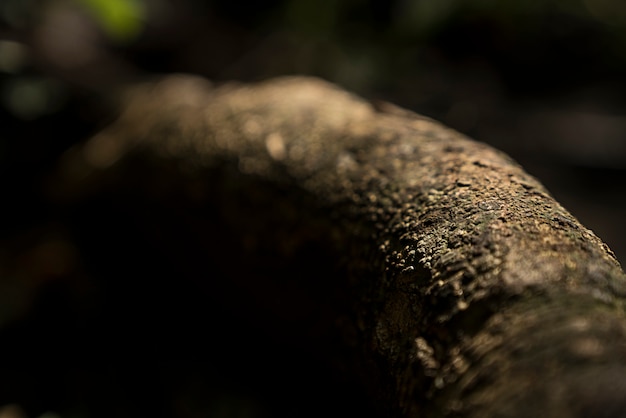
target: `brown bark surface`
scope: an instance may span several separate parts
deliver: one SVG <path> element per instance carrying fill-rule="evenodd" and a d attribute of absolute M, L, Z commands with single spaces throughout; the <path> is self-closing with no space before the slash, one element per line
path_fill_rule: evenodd
<path fill-rule="evenodd" d="M 626 409 L 626 278 L 610 249 L 554 200 L 545 188 L 506 155 L 419 115 L 385 104 L 373 105 L 319 79 L 282 78 L 251 85 L 231 84 L 215 87 L 205 80 L 187 76 L 173 76 L 127 89 L 118 119 L 88 142 L 67 154 L 50 186 L 51 195 L 66 208 L 100 199 L 129 215 L 151 242 L 161 242 L 162 256 L 171 258 L 219 299 L 238 300 L 275 331 L 334 341 L 312 349 L 333 357 L 340 371 L 354 375 L 379 400 L 383 413 L 400 416 L 549 417 L 620 417 Z M 214 268 L 223 272 L 229 283 L 212 283 Z"/>

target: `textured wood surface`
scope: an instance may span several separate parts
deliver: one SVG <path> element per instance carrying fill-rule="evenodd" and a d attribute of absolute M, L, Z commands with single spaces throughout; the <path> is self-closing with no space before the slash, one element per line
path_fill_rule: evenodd
<path fill-rule="evenodd" d="M 226 291 L 223 285 L 210 285 L 211 292 L 241 293 L 258 315 L 293 332 L 313 314 L 335 334 L 346 353 L 336 357 L 347 373 L 354 373 L 378 400 L 384 413 L 401 416 L 550 417 L 620 416 L 626 408 L 626 278 L 610 249 L 554 200 L 546 189 L 506 155 L 417 114 L 383 103 L 375 106 L 319 79 L 287 77 L 249 85 L 232 84 L 213 86 L 204 79 L 180 75 L 130 87 L 122 98 L 119 118 L 86 143 L 66 154 L 49 192 L 65 208 L 105 196 L 134 217 L 153 242 L 200 281 L 212 281 L 210 269 L 217 265 L 237 285 Z M 317 250 L 300 259 L 312 244 Z M 173 240 L 180 233 L 186 242 Z"/>

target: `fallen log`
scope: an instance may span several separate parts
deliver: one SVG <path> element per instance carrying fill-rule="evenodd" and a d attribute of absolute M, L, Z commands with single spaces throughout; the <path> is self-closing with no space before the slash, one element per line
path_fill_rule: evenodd
<path fill-rule="evenodd" d="M 234 310 L 273 325 L 270 331 L 308 338 L 317 331 L 334 343 L 311 348 L 334 357 L 339 369 L 358 377 L 377 400 L 383 415 L 414 417 L 621 416 L 626 408 L 626 278 L 610 249 L 561 206 L 540 183 L 506 155 L 427 118 L 385 103 L 374 105 L 319 79 L 289 76 L 251 85 L 233 83 L 215 87 L 202 78 L 180 75 L 126 89 L 118 120 L 64 156 L 58 175 L 50 182 L 51 195 L 65 207 L 81 207 L 72 213 L 84 215 L 87 201 L 128 216 L 140 232 L 185 273 L 204 284 L 214 299 L 240 300 Z M 215 269 L 230 280 L 230 284 L 215 283 Z"/>

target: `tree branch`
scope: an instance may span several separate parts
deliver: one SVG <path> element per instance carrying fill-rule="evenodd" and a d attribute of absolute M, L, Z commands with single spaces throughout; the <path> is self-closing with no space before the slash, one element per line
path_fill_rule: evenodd
<path fill-rule="evenodd" d="M 163 243 L 164 255 L 180 261 L 181 269 L 210 282 L 211 270 L 218 264 L 247 295 L 256 295 L 255 308 L 292 330 L 302 326 L 309 304 L 330 325 L 340 323 L 341 345 L 350 353 L 337 361 L 346 364 L 358 358 L 349 371 L 367 379 L 365 383 L 398 416 L 550 417 L 619 416 L 626 407 L 626 320 L 624 316 L 626 278 L 610 249 L 554 200 L 542 185 L 504 154 L 419 115 L 387 104 L 375 106 L 321 80 L 289 76 L 252 85 L 229 84 L 215 88 L 208 81 L 190 76 L 174 76 L 128 88 L 118 120 L 66 156 L 51 189 L 58 200 L 72 205 L 100 196 L 123 201 L 150 239 Z M 249 277 L 266 270 L 276 281 L 260 283 Z M 318 247 L 306 257 L 300 258 L 313 242 Z M 189 231 L 173 243 L 177 231 Z"/>

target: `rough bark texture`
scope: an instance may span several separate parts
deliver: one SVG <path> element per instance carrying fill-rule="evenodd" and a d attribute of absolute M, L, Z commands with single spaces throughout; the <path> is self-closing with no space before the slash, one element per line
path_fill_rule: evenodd
<path fill-rule="evenodd" d="M 207 284 L 216 297 L 243 298 L 263 320 L 280 322 L 285 332 L 297 333 L 314 314 L 312 329 L 335 338 L 345 352 L 334 354 L 340 367 L 360 378 L 389 414 L 397 416 L 529 417 L 618 417 L 626 410 L 626 278 L 609 248 L 554 200 L 541 184 L 505 155 L 422 116 L 385 104 L 373 105 L 321 80 L 306 78 L 282 78 L 256 84 L 213 87 L 207 80 L 186 76 L 173 76 L 128 89 L 119 118 L 89 141 L 66 155 L 57 177 L 50 182 L 51 194 L 66 206 L 96 200 L 118 202 L 150 240 L 166 243 L 162 257 L 171 257 L 200 281 L 211 282 L 212 269 L 219 269 L 236 284 Z"/>

